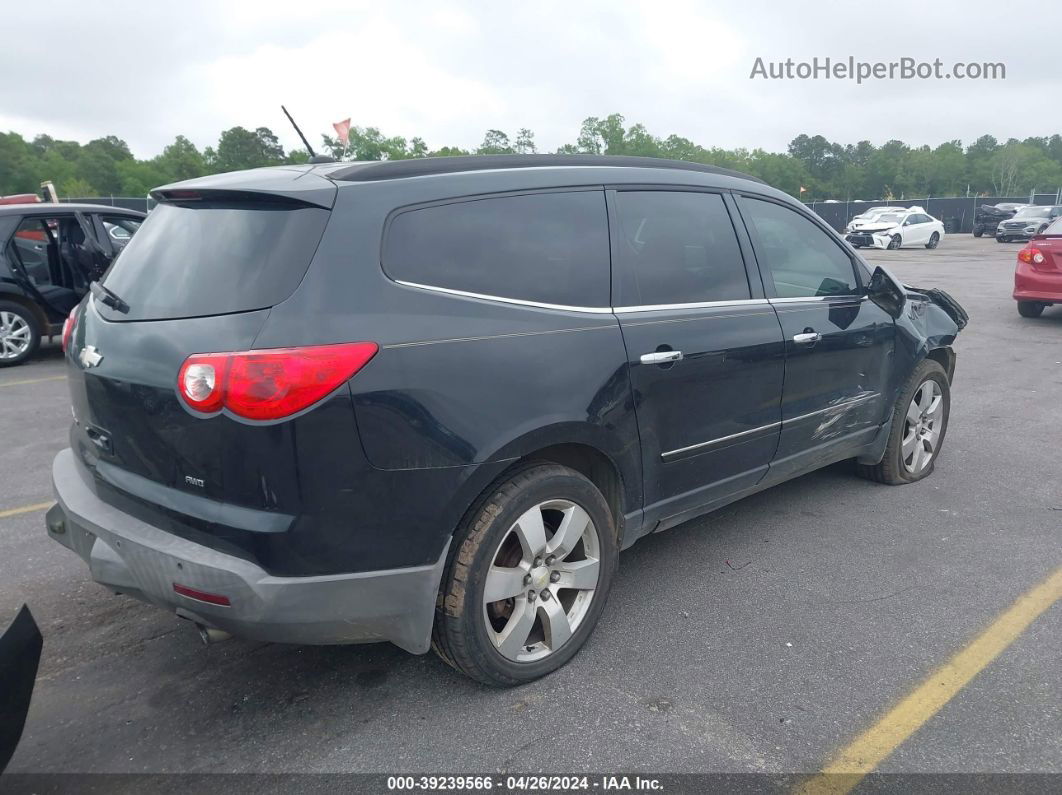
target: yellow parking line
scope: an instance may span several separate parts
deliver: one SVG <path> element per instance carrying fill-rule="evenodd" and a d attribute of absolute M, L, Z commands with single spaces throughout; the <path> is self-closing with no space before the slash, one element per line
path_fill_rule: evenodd
<path fill-rule="evenodd" d="M 929 676 L 924 682 L 881 718 L 878 722 L 843 749 L 814 777 L 799 790 L 807 795 L 843 795 L 852 789 L 908 738 L 931 718 L 983 669 L 1012 644 L 1035 619 L 1062 598 L 1062 566 L 1044 581 L 1023 595 L 972 642 Z"/>
<path fill-rule="evenodd" d="M 57 376 L 43 377 L 39 378 L 0 382 L 0 387 L 23 385 L 51 381 L 67 379 L 67 375 L 59 375 Z"/>
<path fill-rule="evenodd" d="M 10 509 L 0 510 L 0 519 L 11 517 L 26 513 L 43 510 L 52 506 L 55 502 L 49 501 L 19 507 Z"/>

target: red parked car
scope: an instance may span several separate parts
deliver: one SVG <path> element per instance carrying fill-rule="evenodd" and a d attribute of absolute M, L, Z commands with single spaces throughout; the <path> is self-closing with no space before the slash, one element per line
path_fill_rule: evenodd
<path fill-rule="evenodd" d="M 1062 303 L 1062 218 L 1058 218 L 1040 234 L 1034 236 L 1019 253 L 1015 273 L 1015 283 L 1013 296 L 1016 301 L 1020 316 L 1033 318 L 1040 316 L 1046 307 L 1056 303 Z"/>

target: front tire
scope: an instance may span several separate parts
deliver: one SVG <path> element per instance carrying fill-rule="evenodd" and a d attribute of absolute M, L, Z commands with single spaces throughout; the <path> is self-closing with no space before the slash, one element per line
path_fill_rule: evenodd
<path fill-rule="evenodd" d="M 433 629 L 433 648 L 446 663 L 480 682 L 497 687 L 509 687 L 533 681 L 562 667 L 581 649 L 601 616 L 618 560 L 615 520 L 601 492 L 582 474 L 555 464 L 538 464 L 515 473 L 476 504 L 455 535 L 455 551 L 444 573 Z"/>
<path fill-rule="evenodd" d="M 950 386 L 946 373 L 938 362 L 927 359 L 921 362 L 911 375 L 895 404 L 889 438 L 883 458 L 877 465 L 858 465 L 858 471 L 863 477 L 891 485 L 897 485 L 915 482 L 926 477 L 932 472 L 946 434 L 950 413 Z"/>
<path fill-rule="evenodd" d="M 939 245 L 940 237 L 938 233 L 934 232 L 931 236 L 929 240 L 924 246 L 928 249 L 934 249 Z"/>
<path fill-rule="evenodd" d="M 40 344 L 41 334 L 37 320 L 32 312 L 20 304 L 8 301 L 0 301 L 0 367 L 15 366 L 23 363 L 35 354 Z"/>
<path fill-rule="evenodd" d="M 1022 301 L 1018 301 L 1017 306 L 1018 312 L 1021 317 L 1028 318 L 1037 318 L 1041 316 L 1047 304 L 1038 302 Z"/>
<path fill-rule="evenodd" d="M 973 237 L 979 238 L 983 236 L 984 231 L 982 227 L 979 226 L 974 228 L 973 233 Z"/>
<path fill-rule="evenodd" d="M 893 235 L 887 247 L 890 250 L 895 250 L 900 248 L 902 244 L 902 240 L 901 236 L 897 234 L 898 235 Z"/>

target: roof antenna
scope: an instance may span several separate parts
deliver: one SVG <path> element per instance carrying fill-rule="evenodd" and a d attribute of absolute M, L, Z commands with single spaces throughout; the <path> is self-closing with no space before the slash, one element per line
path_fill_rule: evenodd
<path fill-rule="evenodd" d="M 292 125 L 310 154 L 309 163 L 329 163 L 336 162 L 335 158 L 325 155 L 317 155 L 311 146 L 301 130 L 291 115 L 287 110 L 285 106 L 281 105 L 282 110 Z"/>

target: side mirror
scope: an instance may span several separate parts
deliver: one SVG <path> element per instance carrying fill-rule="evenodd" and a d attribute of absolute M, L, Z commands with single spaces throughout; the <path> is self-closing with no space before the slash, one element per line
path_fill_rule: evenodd
<path fill-rule="evenodd" d="M 906 290 L 886 271 L 878 265 L 874 271 L 868 284 L 866 291 L 868 298 L 894 318 L 898 318 L 902 312 L 907 299 Z"/>

